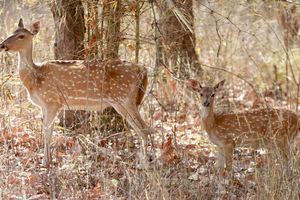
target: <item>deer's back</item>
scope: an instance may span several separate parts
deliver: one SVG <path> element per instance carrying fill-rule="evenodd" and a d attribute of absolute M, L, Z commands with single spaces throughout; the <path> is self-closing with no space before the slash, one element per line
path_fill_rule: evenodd
<path fill-rule="evenodd" d="M 113 100 L 117 100 L 122 101 L 135 90 L 137 82 L 141 77 L 143 70 L 139 65 L 118 60 L 104 61 L 94 60 L 92 61 L 50 61 L 42 63 L 35 71 L 28 69 L 20 73 L 21 78 L 25 86 L 28 90 L 30 94 L 38 95 L 43 100 L 49 103 L 66 104 L 74 105 L 79 104 L 85 104 L 88 102 L 95 102 L 99 103 L 99 100 L 104 100 L 108 101 Z"/>
<path fill-rule="evenodd" d="M 259 141 L 268 141 L 271 139 L 280 140 L 284 138 L 293 139 L 296 135 L 299 128 L 299 120 L 297 115 L 293 112 L 288 110 L 274 109 L 257 109 L 259 110 L 246 111 L 246 112 L 234 114 L 235 113 L 217 115 L 215 119 L 215 124 L 214 128 L 213 133 L 224 139 L 229 138 L 233 138 L 239 143 L 243 142 L 248 143 L 255 143 Z"/>

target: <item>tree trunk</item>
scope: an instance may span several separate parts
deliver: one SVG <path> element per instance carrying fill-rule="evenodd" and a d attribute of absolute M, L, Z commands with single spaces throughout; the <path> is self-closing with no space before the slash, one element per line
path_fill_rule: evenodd
<path fill-rule="evenodd" d="M 124 14 L 122 10 L 122 4 L 121 0 L 117 0 L 115 1 L 103 1 L 103 10 L 102 17 L 104 28 L 103 26 L 102 32 L 104 43 L 102 51 L 102 57 L 105 59 L 119 59 L 119 48 L 121 40 L 121 20 Z M 111 107 L 104 110 L 101 119 L 102 125 L 104 122 L 104 126 L 101 126 L 105 129 L 117 132 L 123 131 L 127 129 L 127 124 L 119 114 Z"/>
<path fill-rule="evenodd" d="M 104 58 L 109 59 L 114 59 L 119 58 L 119 54 L 118 54 L 120 43 L 120 38 L 121 34 L 120 33 L 121 19 L 123 15 L 121 7 L 122 6 L 121 1 L 122 0 L 117 0 L 112 2 L 108 1 L 104 3 L 103 4 L 103 16 L 105 25 L 106 25 L 104 37 L 106 44 L 106 46 L 103 52 L 104 54 Z"/>
<path fill-rule="evenodd" d="M 286 49 L 288 50 L 293 47 L 298 40 L 298 35 L 300 27 L 300 16 L 298 12 L 297 14 L 297 9 L 295 5 L 292 4 L 291 6 L 285 7 L 283 5 L 279 6 L 278 11 L 278 17 L 277 17 L 280 27 L 281 30 L 283 34 L 284 42 Z"/>
<path fill-rule="evenodd" d="M 161 0 L 157 1 L 157 5 L 159 13 L 159 20 L 158 24 L 161 35 L 161 41 L 163 45 L 163 57 L 171 59 L 172 66 L 184 67 L 180 71 L 181 75 L 188 76 L 189 70 L 186 68 L 190 66 L 193 71 L 200 75 L 202 70 L 200 65 L 198 62 L 198 57 L 195 48 L 196 43 L 195 39 L 194 28 L 193 1 L 194 0 L 188 0 L 184 1 L 178 0 Z"/>
<path fill-rule="evenodd" d="M 91 0 L 87 1 L 87 19 L 88 17 L 87 24 L 87 28 L 88 44 L 86 48 L 86 58 L 89 59 L 99 58 L 99 56 L 98 47 L 101 39 L 98 25 L 98 0 Z"/>
<path fill-rule="evenodd" d="M 81 0 L 53 0 L 51 3 L 51 10 L 53 15 L 55 26 L 55 50 L 54 48 L 55 59 L 73 60 L 78 59 L 84 59 L 83 53 L 84 47 L 85 22 L 84 17 L 84 8 L 82 4 Z M 88 118 L 88 114 L 84 111 L 71 111 L 67 110 L 69 111 L 65 111 L 65 117 L 60 118 L 61 124 L 63 124 L 67 127 L 73 127 L 77 128 L 83 120 Z"/>

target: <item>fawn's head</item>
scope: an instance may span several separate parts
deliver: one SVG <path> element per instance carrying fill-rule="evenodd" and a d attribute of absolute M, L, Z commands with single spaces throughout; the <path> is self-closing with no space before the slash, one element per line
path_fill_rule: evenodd
<path fill-rule="evenodd" d="M 201 103 L 202 107 L 208 108 L 209 107 L 213 106 L 214 96 L 215 98 L 215 93 L 221 89 L 223 87 L 225 80 L 223 80 L 215 85 L 214 87 L 202 87 L 200 83 L 198 81 L 191 79 L 188 82 L 188 87 L 194 91 L 200 93 L 201 99 Z"/>
<path fill-rule="evenodd" d="M 39 32 L 40 26 L 40 22 L 38 21 L 32 24 L 30 30 L 24 28 L 23 20 L 21 19 L 20 19 L 18 24 L 18 28 L 13 32 L 13 34 L 6 39 L 1 43 L 0 44 L 0 52 L 3 51 L 16 52 L 25 51 L 29 48 L 30 48 L 32 44 L 32 40 L 33 36 L 37 34 Z"/>

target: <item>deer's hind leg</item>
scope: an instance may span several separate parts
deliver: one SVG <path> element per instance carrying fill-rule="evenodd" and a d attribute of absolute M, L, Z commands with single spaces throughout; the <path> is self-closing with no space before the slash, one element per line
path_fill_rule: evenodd
<path fill-rule="evenodd" d="M 278 160 L 281 164 L 283 166 L 288 167 L 289 165 L 289 160 L 291 155 L 290 146 L 287 138 L 285 137 L 281 138 L 280 139 L 280 140 L 275 143 L 275 148 L 273 149 L 276 149 L 275 153 Z"/>
<path fill-rule="evenodd" d="M 147 142 L 148 140 L 148 134 L 149 136 L 151 132 L 149 128 L 145 123 L 140 114 L 137 107 L 133 104 L 129 103 L 125 104 L 121 104 L 115 103 L 111 105 L 116 109 L 116 111 L 120 114 L 121 114 L 132 127 L 142 138 L 145 141 L 143 142 Z"/>
<path fill-rule="evenodd" d="M 145 123 L 143 119 L 141 117 L 139 112 L 137 108 L 134 104 L 116 104 L 116 103 L 112 105 L 116 110 L 119 114 L 121 114 L 137 133 L 138 133 L 141 138 L 140 152 L 138 155 L 138 166 L 142 168 L 147 168 L 148 166 L 148 161 L 150 159 L 146 157 L 147 153 L 148 134 L 150 137 L 152 145 L 153 144 L 151 136 L 151 131 Z"/>

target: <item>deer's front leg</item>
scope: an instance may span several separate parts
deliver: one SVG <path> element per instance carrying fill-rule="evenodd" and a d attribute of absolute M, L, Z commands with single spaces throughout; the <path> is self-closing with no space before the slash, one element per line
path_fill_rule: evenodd
<path fill-rule="evenodd" d="M 50 147 L 51 138 L 53 129 L 53 124 L 49 126 L 44 123 L 43 124 L 43 128 L 44 144 L 44 155 L 43 164 L 45 167 L 49 167 L 50 165 L 51 160 Z"/>
<path fill-rule="evenodd" d="M 224 169 L 225 163 L 226 162 L 224 148 L 222 147 L 217 146 L 217 159 L 215 164 L 215 168 L 219 170 L 220 170 Z"/>
<path fill-rule="evenodd" d="M 47 167 L 51 166 L 50 165 L 51 159 L 50 149 L 50 145 L 53 128 L 53 122 L 58 112 L 59 108 L 58 106 L 48 106 L 45 108 L 43 108 L 43 127 L 44 145 L 44 154 L 43 165 Z"/>
<path fill-rule="evenodd" d="M 229 171 L 229 175 L 232 176 L 232 162 L 233 152 L 235 145 L 234 141 L 232 140 L 225 140 L 219 143 L 220 146 L 217 147 L 218 152 L 217 161 L 215 165 L 219 173 L 227 176 L 227 175 Z M 225 170 L 224 172 L 224 168 L 226 166 Z M 223 174 L 224 173 L 226 174 Z"/>
<path fill-rule="evenodd" d="M 228 140 L 227 142 L 226 140 L 225 147 L 225 152 L 226 166 L 226 170 L 230 171 L 232 170 L 233 154 L 234 149 L 235 145 L 235 144 L 234 140 Z"/>
<path fill-rule="evenodd" d="M 211 142 L 217 146 L 217 159 L 215 164 L 215 168 L 218 170 L 223 170 L 225 166 L 226 160 L 225 143 L 224 139 L 219 136 L 219 135 L 214 132 L 210 132 L 212 133 L 208 133 L 209 139 Z"/>

